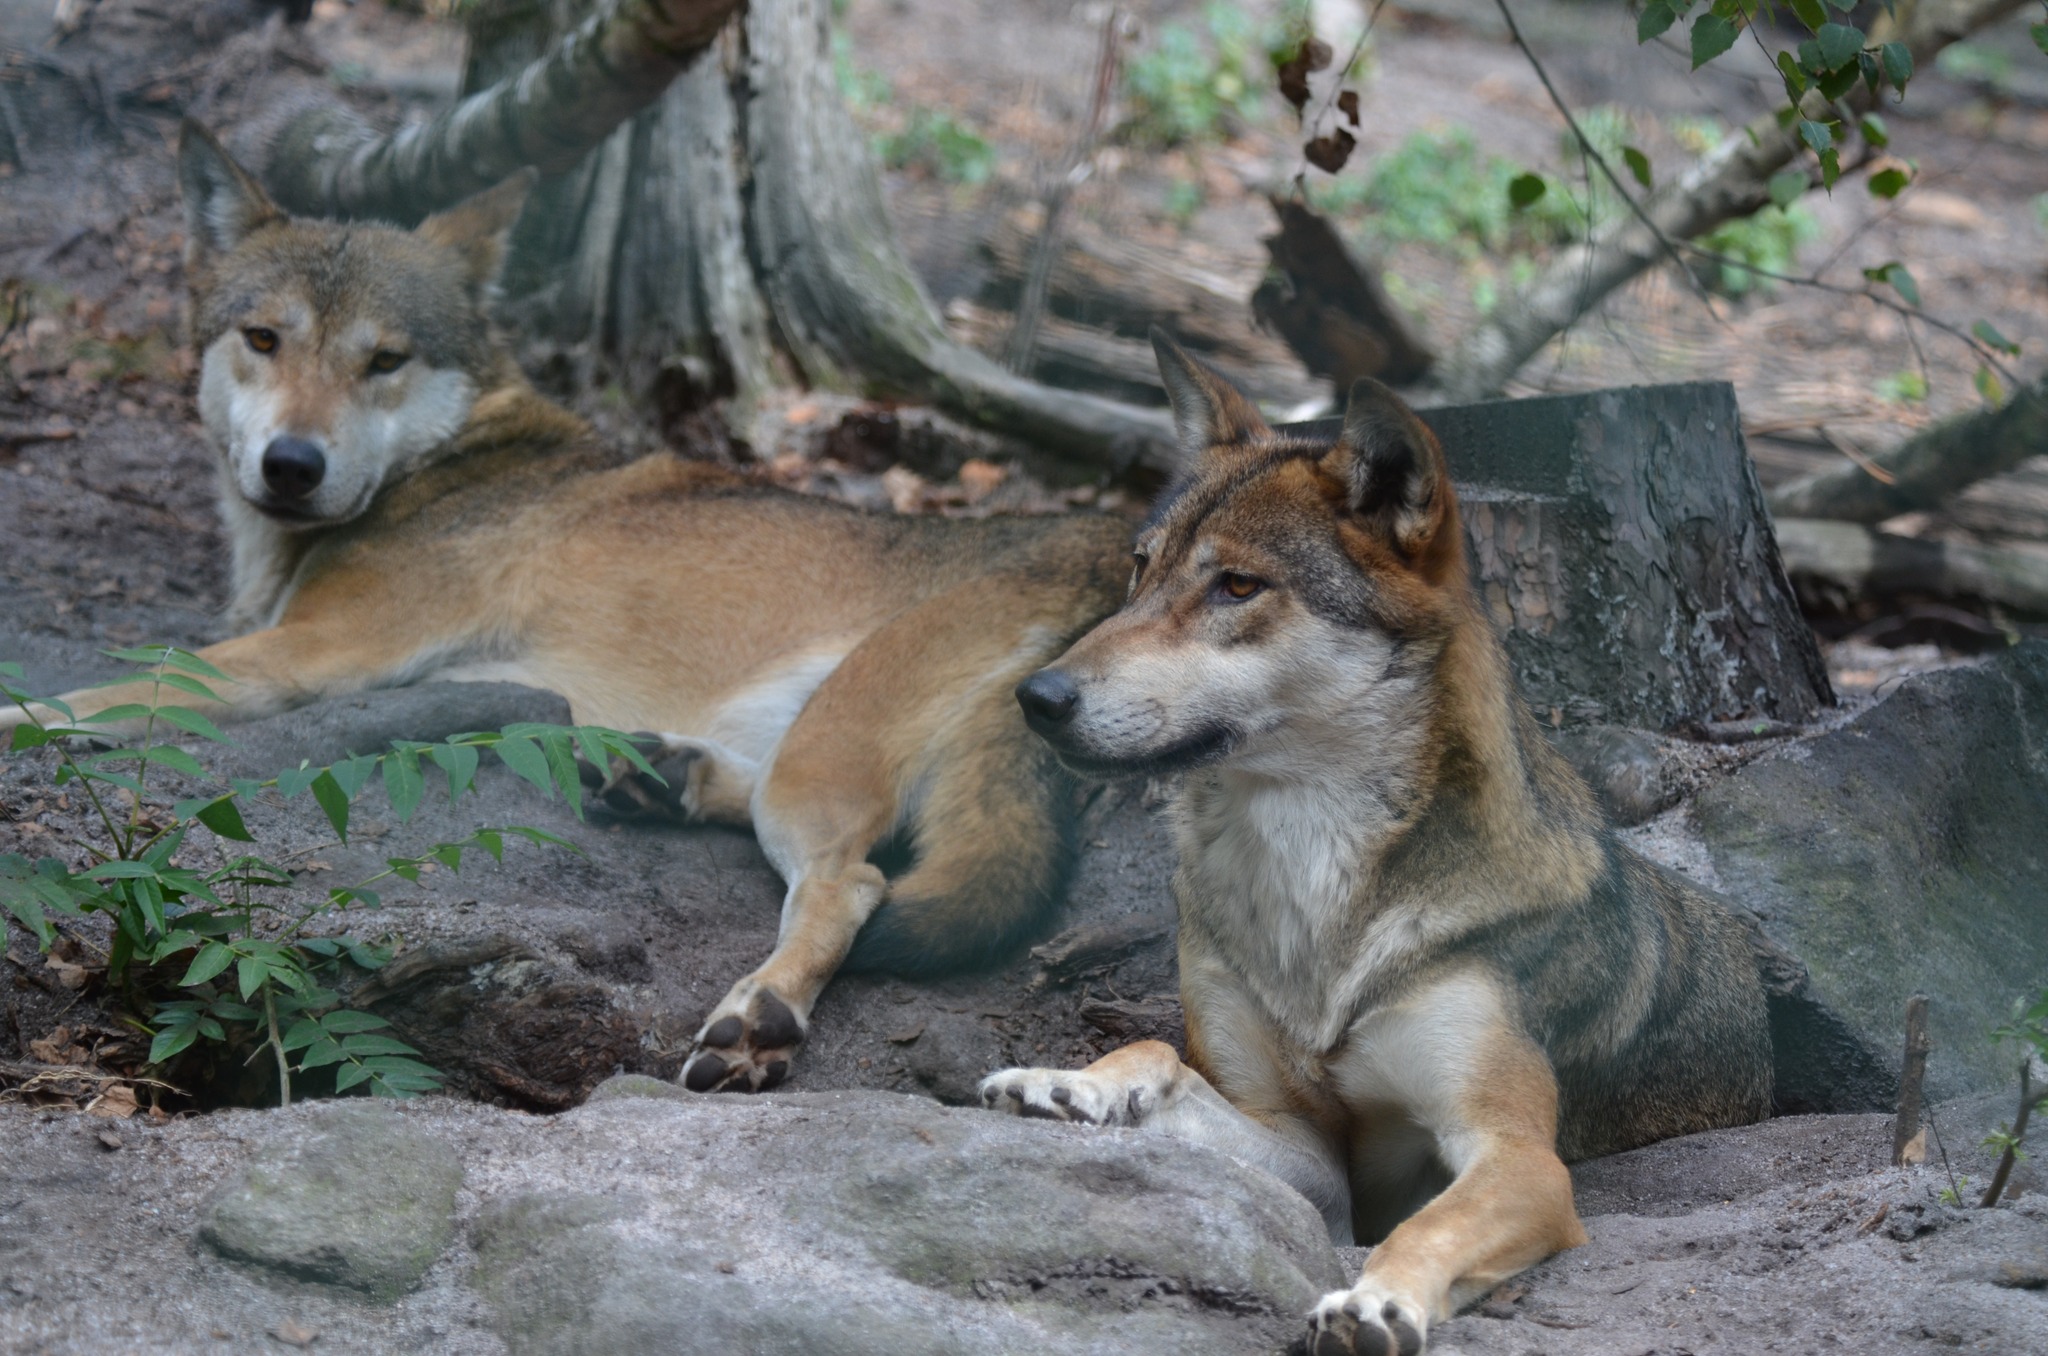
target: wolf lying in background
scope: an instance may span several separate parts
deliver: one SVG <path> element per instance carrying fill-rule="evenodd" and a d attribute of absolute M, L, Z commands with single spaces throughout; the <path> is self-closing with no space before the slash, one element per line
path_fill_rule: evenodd
<path fill-rule="evenodd" d="M 1354 1289 L 1325 1296 L 1311 1317 L 1314 1354 L 1419 1352 L 1432 1324 L 1548 1254 L 1584 1241 L 1565 1162 L 1767 1115 L 1772 1058 L 1759 979 L 1741 927 L 1705 896 L 1614 842 L 1584 785 L 1540 735 L 1514 688 L 1501 644 L 1470 586 L 1456 502 L 1435 437 L 1389 390 L 1359 381 L 1334 444 L 1276 434 L 1235 390 L 1166 341 L 1155 340 L 1189 464 L 1141 530 L 1125 606 L 1017 690 L 1028 719 L 1068 766 L 1086 775 L 1186 774 L 1173 814 L 1187 1061 L 1159 1041 L 1126 1046 L 1079 1072 L 1014 1068 L 984 1080 L 983 1102 L 1018 1114 L 1142 1127 L 1196 1139 L 1282 1175 L 1321 1209 L 1334 1239 L 1380 1240 Z"/>
<path fill-rule="evenodd" d="M 223 718 L 265 714 L 334 694 L 436 679 L 502 679 L 549 689 L 567 698 L 578 722 L 666 732 L 656 762 L 670 784 L 611 786 L 689 818 L 751 826 L 788 886 L 776 948 L 709 1013 L 683 1077 L 693 1090 L 766 1088 L 783 1080 L 819 993 L 842 963 L 924 974 L 987 960 L 1045 920 L 1071 857 L 1071 783 L 1017 715 L 1012 687 L 1115 606 L 1124 567 L 1126 528 L 1108 518 L 916 519 L 877 515 L 758 486 L 729 471 L 660 454 L 619 465 L 581 420 L 532 391 L 489 329 L 489 296 L 531 179 L 510 180 L 408 230 L 287 218 L 201 126 L 187 122 L 180 147 L 193 339 L 202 356 L 199 408 L 218 459 L 220 508 L 233 551 L 232 639 L 198 652 L 235 680 Z M 118 685 L 67 695 L 79 719 L 149 694 Z M 899 835 L 914 843 L 916 862 L 892 882 L 868 858 Z"/>

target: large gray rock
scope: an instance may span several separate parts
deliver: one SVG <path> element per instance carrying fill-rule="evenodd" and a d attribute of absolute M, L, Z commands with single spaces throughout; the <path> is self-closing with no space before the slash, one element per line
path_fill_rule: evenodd
<path fill-rule="evenodd" d="M 1759 915 L 1765 936 L 1803 963 L 1804 973 L 1781 977 L 1782 998 L 1811 1024 L 1802 1042 L 1780 1028 L 1780 1093 L 1799 1103 L 1846 1109 L 1889 1105 L 1902 1048 L 1904 1005 L 1914 991 L 1929 993 L 1934 1052 L 1928 1067 L 1928 1087 L 1936 1096 L 2004 1086 L 2013 1081 L 2017 1055 L 1993 1047 L 1986 1034 L 2009 1015 L 2011 1002 L 2048 982 L 2048 643 L 2030 640 L 1984 663 L 1912 677 L 1876 706 L 1837 730 L 1792 744 L 1705 791 L 1694 804 L 1695 819 L 1725 892 Z"/>
<path fill-rule="evenodd" d="M 1314 1298 L 1340 1282 L 1340 1267 L 1315 1211 L 1279 1183 L 1209 1152 L 1165 1138 L 1029 1122 L 877 1092 L 803 1094 L 745 1102 L 697 1097 L 651 1079 L 629 1077 L 604 1086 L 574 1118 L 576 1153 L 593 1166 L 568 1189 L 525 1190 L 489 1200 L 474 1223 L 475 1285 L 509 1349 L 522 1355 L 654 1351 L 865 1353 L 1271 1351 L 1289 1341 Z M 675 1146 L 656 1173 L 624 1171 L 649 1146 Z"/>
<path fill-rule="evenodd" d="M 395 1108 L 383 1102 L 353 1101 L 324 1104 L 312 1122 L 269 1140 L 207 1205 L 199 1236 L 221 1255 L 288 1277 L 361 1292 L 377 1300 L 390 1301 L 414 1288 L 453 1238 L 455 1196 L 464 1176 L 460 1162 L 449 1148 L 408 1125 Z"/>

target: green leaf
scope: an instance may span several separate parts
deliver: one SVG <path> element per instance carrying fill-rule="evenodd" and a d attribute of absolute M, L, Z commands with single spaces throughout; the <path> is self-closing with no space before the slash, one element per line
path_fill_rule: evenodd
<path fill-rule="evenodd" d="M 541 743 L 555 785 L 578 818 L 583 818 L 581 774 L 576 762 L 572 739 L 565 732 L 548 735 Z"/>
<path fill-rule="evenodd" d="M 323 1037 L 320 1025 L 311 1018 L 300 1018 L 287 1029 L 280 1042 L 283 1050 L 287 1053 L 310 1046 Z"/>
<path fill-rule="evenodd" d="M 1806 193 L 1809 186 L 1809 174 L 1799 170 L 1786 170 L 1772 176 L 1768 183 L 1768 194 L 1772 203 L 1782 209 L 1788 206 Z"/>
<path fill-rule="evenodd" d="M 1823 73 L 1816 78 L 1815 85 L 1823 97 L 1829 100 L 1836 100 L 1849 92 L 1857 83 L 1859 72 L 1856 63 L 1852 62 L 1839 69 Z"/>
<path fill-rule="evenodd" d="M 1857 55 L 1863 48 L 1864 34 L 1853 26 L 1837 23 L 1826 23 L 1817 30 L 1817 39 L 1822 60 L 1827 70 L 1836 71 L 1853 64 Z"/>
<path fill-rule="evenodd" d="M 2036 45 L 2044 54 L 2048 54 L 2048 23 L 2038 23 L 2029 26 L 2029 32 Z"/>
<path fill-rule="evenodd" d="M 1900 262 L 1892 261 L 1885 264 L 1863 270 L 1863 274 L 1868 281 L 1891 285 L 1908 304 L 1917 307 L 1922 303 L 1916 281 L 1908 269 Z"/>
<path fill-rule="evenodd" d="M 1859 130 L 1867 144 L 1877 148 L 1883 148 L 1889 145 L 1888 129 L 1882 117 L 1874 113 L 1867 113 L 1859 121 Z"/>
<path fill-rule="evenodd" d="M 1709 12 L 1696 20 L 1691 28 L 1691 68 L 1696 70 L 1730 49 L 1736 40 L 1737 30 L 1731 21 Z"/>
<path fill-rule="evenodd" d="M 1780 50 L 1775 60 L 1784 82 L 1788 99 L 1796 104 L 1808 87 L 1808 77 L 1790 52 Z"/>
<path fill-rule="evenodd" d="M 140 879 L 154 879 L 159 873 L 159 868 L 147 862 L 132 860 L 115 859 L 93 865 L 79 874 L 95 880 Z"/>
<path fill-rule="evenodd" d="M 237 962 L 237 975 L 240 997 L 246 1000 L 255 994 L 271 976 L 270 966 L 263 960 L 253 955 L 243 955 Z"/>
<path fill-rule="evenodd" d="M 198 1034 L 196 1024 L 176 1027 L 166 1027 L 158 1031 L 152 1041 L 147 1061 L 152 1064 L 161 1064 L 187 1049 L 195 1042 Z"/>
<path fill-rule="evenodd" d="M 338 1035 L 373 1031 L 387 1027 L 391 1024 L 385 1019 L 372 1013 L 350 1009 L 340 1009 L 321 1018 L 321 1024 L 328 1033 Z"/>
<path fill-rule="evenodd" d="M 360 792 L 379 762 L 377 758 L 365 755 L 353 757 L 330 766 L 329 771 L 343 791 L 351 800 Z"/>
<path fill-rule="evenodd" d="M 421 799 L 424 783 L 415 754 L 401 750 L 385 756 L 383 763 L 383 777 L 385 788 L 394 812 L 401 821 L 408 821 Z"/>
<path fill-rule="evenodd" d="M 361 969 L 372 971 L 380 969 L 392 959 L 392 951 L 388 948 L 361 942 L 351 942 L 347 949 L 350 960 Z"/>
<path fill-rule="evenodd" d="M 144 665 L 153 667 L 164 661 L 171 647 L 159 645 L 150 645 L 120 649 L 104 649 L 99 652 L 106 657 L 133 664 Z"/>
<path fill-rule="evenodd" d="M 600 727 L 583 727 L 591 730 L 595 730 L 605 751 L 625 758 L 642 774 L 650 777 L 663 786 L 667 785 L 666 779 L 659 774 L 648 761 L 632 737 L 621 732 Z"/>
<path fill-rule="evenodd" d="M 503 837 L 498 831 L 490 829 L 480 829 L 473 836 L 476 842 L 486 850 L 496 861 L 503 861 Z"/>
<path fill-rule="evenodd" d="M 1799 134 L 1804 142 L 1817 153 L 1827 150 L 1834 144 L 1831 130 L 1826 123 L 1808 119 L 1801 119 L 1798 125 Z"/>
<path fill-rule="evenodd" d="M 581 854 L 582 850 L 570 840 L 530 826 L 514 826 L 505 826 L 504 832 L 519 836 L 537 844 L 545 844 L 562 847 Z"/>
<path fill-rule="evenodd" d="M 192 755 L 175 746 L 155 745 L 143 750 L 142 759 L 148 763 L 169 768 L 185 776 L 195 778 L 205 778 L 208 774 Z"/>
<path fill-rule="evenodd" d="M 363 1082 L 372 1076 L 370 1071 L 357 1064 L 351 1064 L 337 1072 L 335 1084 L 335 1091 L 340 1092 Z"/>
<path fill-rule="evenodd" d="M 1638 19 L 1637 32 L 1639 44 L 1646 43 L 1669 29 L 1678 17 L 1676 11 L 1664 0 L 1649 0 Z"/>
<path fill-rule="evenodd" d="M 201 1036 L 213 1041 L 222 1041 L 226 1039 L 224 1029 L 218 1021 L 210 1017 L 202 1016 L 197 1023 L 197 1028 Z"/>
<path fill-rule="evenodd" d="M 225 744 L 231 742 L 209 719 L 188 707 L 167 705 L 158 708 L 158 716 L 181 729 L 213 742 Z"/>
<path fill-rule="evenodd" d="M 218 942 L 207 942 L 196 955 L 183 978 L 178 981 L 180 987 L 192 987 L 212 979 L 224 971 L 235 958 L 231 949 Z"/>
<path fill-rule="evenodd" d="M 341 1062 L 346 1058 L 337 1042 L 323 1036 L 307 1048 L 297 1067 L 299 1072 Z"/>
<path fill-rule="evenodd" d="M 1980 365 L 1975 375 L 1974 382 L 1975 388 L 1986 403 L 1993 405 L 2002 404 L 2004 397 L 2002 383 L 1988 365 Z"/>
<path fill-rule="evenodd" d="M 255 1022 L 261 1015 L 256 1010 L 246 1005 L 224 998 L 216 998 L 210 1005 L 209 1009 L 214 1016 L 227 1020 L 242 1022 Z"/>
<path fill-rule="evenodd" d="M 1899 93 L 1903 93 L 1914 71 L 1913 59 L 1910 50 L 1901 42 L 1888 42 L 1881 47 L 1880 55 L 1886 77 Z"/>
<path fill-rule="evenodd" d="M 322 773 L 324 769 L 302 766 L 295 769 L 288 769 L 280 772 L 275 780 L 279 794 L 288 799 L 296 796 L 307 790 Z"/>
<path fill-rule="evenodd" d="M 1867 186 L 1870 193 L 1875 196 L 1887 199 L 1895 198 L 1911 181 L 1911 177 L 1906 171 L 1896 167 L 1890 167 L 1876 172 L 1868 177 Z"/>
<path fill-rule="evenodd" d="M 1972 334 L 1987 346 L 2011 356 L 2019 356 L 2021 350 L 2020 345 L 2007 339 L 1990 321 L 1980 319 L 1972 325 Z"/>
<path fill-rule="evenodd" d="M 135 703 L 121 703 L 89 714 L 86 719 L 96 723 L 109 724 L 122 721 L 147 719 L 153 709 L 146 705 Z M 118 680 L 124 683 L 131 680 Z"/>
<path fill-rule="evenodd" d="M 419 1051 L 403 1042 L 382 1034 L 357 1034 L 345 1037 L 341 1042 L 344 1052 L 352 1056 L 395 1055 L 419 1055 Z"/>
<path fill-rule="evenodd" d="M 222 797 L 211 802 L 197 811 L 197 820 L 222 838 L 235 841 L 253 842 L 254 838 L 246 826 L 239 809 L 232 797 Z"/>
<path fill-rule="evenodd" d="M 1789 0 L 1789 4 L 1796 17 L 1812 31 L 1817 31 L 1827 22 L 1825 10 L 1819 0 Z"/>
<path fill-rule="evenodd" d="M 433 760 L 447 774 L 451 800 L 458 798 L 473 785 L 479 761 L 479 754 L 474 746 L 465 744 L 440 744 L 432 747 L 429 753 Z"/>
<path fill-rule="evenodd" d="M 508 736 L 493 747 L 496 754 L 514 773 L 528 781 L 545 793 L 550 793 L 550 775 L 546 757 L 531 739 Z"/>
<path fill-rule="evenodd" d="M 10 742 L 10 751 L 20 751 L 45 745 L 51 741 L 51 737 L 42 729 L 32 724 L 23 724 L 14 728 Z"/>
<path fill-rule="evenodd" d="M 350 809 L 350 797 L 341 787 L 331 770 L 323 770 L 310 782 L 310 788 L 315 799 L 325 813 L 338 836 L 346 843 Z"/>
<path fill-rule="evenodd" d="M 431 849 L 431 856 L 441 864 L 452 871 L 460 871 L 462 844 L 440 844 Z"/>
<path fill-rule="evenodd" d="M 1635 146 L 1626 145 L 1621 148 L 1621 153 L 1630 172 L 1640 186 L 1646 189 L 1653 188 L 1653 177 L 1650 163 L 1646 155 Z"/>
<path fill-rule="evenodd" d="M 236 680 L 190 651 L 172 648 L 165 651 L 162 661 L 169 667 L 181 669 L 204 678 L 209 678 L 231 683 Z"/>

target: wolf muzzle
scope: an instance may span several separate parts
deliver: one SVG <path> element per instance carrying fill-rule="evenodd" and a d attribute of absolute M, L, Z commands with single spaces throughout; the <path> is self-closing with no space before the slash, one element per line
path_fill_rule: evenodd
<path fill-rule="evenodd" d="M 1078 707 L 1080 694 L 1078 687 L 1070 676 L 1056 669 L 1045 668 L 1028 675 L 1016 687 L 1015 694 L 1028 726 L 1038 735 L 1050 739 L 1069 722 Z"/>

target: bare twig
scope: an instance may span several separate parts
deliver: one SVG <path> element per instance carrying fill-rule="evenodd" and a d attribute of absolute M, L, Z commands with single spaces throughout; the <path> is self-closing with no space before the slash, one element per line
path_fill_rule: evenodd
<path fill-rule="evenodd" d="M 1113 5 L 1105 19 L 1089 110 L 1084 126 L 1046 195 L 1044 221 L 1031 258 L 1004 355 L 1004 366 L 1019 375 L 1029 371 L 1047 301 L 1051 272 L 1064 238 L 1064 211 L 1074 190 L 1087 179 L 1092 169 L 1094 152 L 1112 102 L 1120 60 L 1123 13 Z"/>
<path fill-rule="evenodd" d="M 1905 1042 L 1894 1129 L 1892 1163 L 1895 1167 L 1905 1165 L 1907 1149 L 1921 1133 L 1925 1068 L 1931 1044 L 1927 1029 L 1929 999 L 1923 994 L 1915 994 L 1908 999 L 1905 1011 Z"/>

